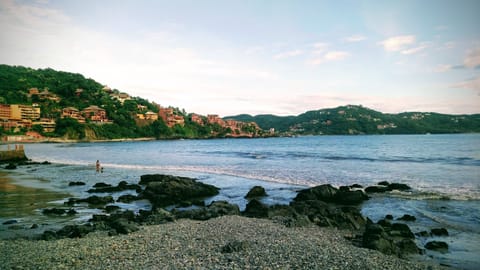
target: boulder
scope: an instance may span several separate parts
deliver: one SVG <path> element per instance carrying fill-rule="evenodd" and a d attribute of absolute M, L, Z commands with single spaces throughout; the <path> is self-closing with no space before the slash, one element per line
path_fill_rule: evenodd
<path fill-rule="evenodd" d="M 268 216 L 268 207 L 256 199 L 252 199 L 246 206 L 246 210 L 242 214 L 248 217 L 259 218 L 267 218 Z"/>
<path fill-rule="evenodd" d="M 262 197 L 267 196 L 267 194 L 264 188 L 260 186 L 255 186 L 247 193 L 248 194 L 244 197 L 248 199 Z"/>
<path fill-rule="evenodd" d="M 414 239 L 414 235 L 410 229 L 408 225 L 401 223 L 394 223 L 391 225 L 391 229 L 389 233 L 389 234 L 394 237 L 398 237 L 405 238 Z"/>
<path fill-rule="evenodd" d="M 305 189 L 300 191 L 294 199 L 294 201 L 300 201 L 317 200 L 329 203 L 342 204 L 351 205 L 355 205 L 360 203 L 368 199 L 368 196 L 364 192 L 360 190 L 356 190 L 352 191 L 349 187 L 344 187 L 340 190 L 339 190 L 328 184 L 322 185 L 311 188 Z"/>
<path fill-rule="evenodd" d="M 172 213 L 161 208 L 159 208 L 151 211 L 141 210 L 139 212 L 139 218 L 138 216 L 139 221 L 147 225 L 152 225 L 163 224 L 169 222 L 175 221 L 175 217 Z"/>
<path fill-rule="evenodd" d="M 125 181 L 121 181 L 117 186 L 112 186 L 108 184 L 102 183 L 97 183 L 94 187 L 94 188 L 87 191 L 87 192 L 92 193 L 105 193 L 118 192 L 128 190 L 135 190 L 138 194 L 142 190 L 141 186 L 137 184 L 129 184 Z M 100 184 L 100 186 L 96 185 Z"/>
<path fill-rule="evenodd" d="M 219 191 L 217 187 L 199 182 L 192 178 L 168 176 L 158 174 L 156 175 L 142 175 L 140 184 L 146 184 L 145 190 L 141 192 L 141 197 L 149 200 L 154 207 L 162 207 L 177 204 L 183 201 L 190 201 L 212 196 L 217 195 Z"/>
<path fill-rule="evenodd" d="M 387 186 L 391 184 L 387 181 L 382 181 L 378 183 L 376 184 L 378 185 L 383 186 Z"/>
<path fill-rule="evenodd" d="M 2 223 L 4 225 L 10 225 L 18 223 L 18 221 L 16 220 L 8 220 Z"/>
<path fill-rule="evenodd" d="M 370 186 L 366 188 L 365 187 L 365 192 L 368 193 L 384 193 L 388 191 L 389 191 L 388 187 L 384 186 Z"/>
<path fill-rule="evenodd" d="M 269 219 L 271 219 L 284 225 L 287 227 L 301 227 L 308 226 L 312 224 L 309 219 L 308 216 L 299 214 L 296 212 L 294 208 L 288 205 L 274 205 L 269 207 L 268 211 L 268 215 Z"/>
<path fill-rule="evenodd" d="M 415 221 L 416 219 L 416 217 L 411 215 L 405 214 L 403 216 L 397 219 L 397 220 L 410 221 Z"/>
<path fill-rule="evenodd" d="M 389 220 L 393 220 L 393 215 L 389 214 L 388 213 L 385 217 L 385 219 Z"/>
<path fill-rule="evenodd" d="M 114 202 L 113 197 L 111 196 L 100 197 L 95 195 L 87 198 L 82 199 L 74 198 L 70 198 L 65 204 L 70 206 L 74 205 L 78 203 L 87 203 L 90 205 L 99 206 Z"/>
<path fill-rule="evenodd" d="M 239 215 L 240 211 L 238 205 L 229 203 L 225 201 L 215 201 L 206 207 L 197 208 L 183 211 L 175 210 L 173 212 L 177 218 L 187 218 L 195 220 L 206 220 L 217 217 L 227 215 Z"/>
<path fill-rule="evenodd" d="M 11 170 L 17 169 L 17 167 L 14 163 L 10 163 L 4 167 L 6 168 L 4 169 Z"/>
<path fill-rule="evenodd" d="M 121 234 L 127 234 L 131 232 L 137 231 L 139 230 L 138 226 L 134 223 L 123 218 L 122 218 L 111 221 L 109 224 L 115 231 L 116 233 Z"/>
<path fill-rule="evenodd" d="M 129 194 L 124 195 L 120 196 L 117 200 L 117 202 L 129 203 L 133 201 L 139 200 L 139 198 L 137 196 Z"/>
<path fill-rule="evenodd" d="M 80 238 L 95 230 L 93 226 L 89 224 L 84 224 L 86 225 L 68 225 L 64 227 L 58 231 L 56 233 L 57 238 L 66 238 L 64 237 L 71 238 Z"/>
<path fill-rule="evenodd" d="M 442 228 L 434 228 L 432 229 L 431 230 L 431 235 L 436 236 L 448 236 L 449 234 L 447 230 L 448 229 Z"/>
<path fill-rule="evenodd" d="M 77 214 L 77 211 L 73 210 L 75 209 L 70 209 L 52 208 L 46 208 L 48 209 L 43 209 L 42 212 L 45 215 L 56 215 L 60 216 L 65 215 L 72 215 Z"/>
<path fill-rule="evenodd" d="M 110 213 L 116 211 L 120 209 L 120 207 L 116 205 L 109 205 L 105 206 L 105 211 L 106 209 L 107 213 Z"/>
<path fill-rule="evenodd" d="M 388 185 L 388 189 L 391 190 L 398 190 L 402 191 L 409 190 L 412 188 L 408 186 L 408 185 L 400 183 L 392 183 Z"/>
<path fill-rule="evenodd" d="M 430 241 L 425 244 L 425 248 L 431 250 L 438 251 L 443 253 L 448 251 L 448 245 L 446 242 L 440 241 Z"/>
<path fill-rule="evenodd" d="M 97 188 L 111 187 L 112 185 L 104 183 L 105 182 L 101 182 L 94 184 L 95 185 L 92 187 Z"/>
<path fill-rule="evenodd" d="M 69 182 L 68 186 L 82 186 L 87 184 L 85 182 L 77 181 L 72 181 L 74 182 Z"/>

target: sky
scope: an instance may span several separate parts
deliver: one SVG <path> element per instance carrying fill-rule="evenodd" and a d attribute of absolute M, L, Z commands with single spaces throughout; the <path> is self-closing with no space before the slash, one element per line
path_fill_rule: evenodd
<path fill-rule="evenodd" d="M 60 0 L 46 0 L 28 1 L 0 0 L 0 64 L 18 65 L 36 68 L 49 68 L 82 74 L 112 88 L 167 106 L 183 108 L 188 112 L 226 116 L 243 113 L 260 114 L 296 115 L 306 111 L 351 104 L 360 105 L 388 113 L 415 111 L 461 114 L 480 113 L 480 0 L 471 0 L 331 1 L 233 0 L 203 1 L 139 0 L 134 1 Z"/>

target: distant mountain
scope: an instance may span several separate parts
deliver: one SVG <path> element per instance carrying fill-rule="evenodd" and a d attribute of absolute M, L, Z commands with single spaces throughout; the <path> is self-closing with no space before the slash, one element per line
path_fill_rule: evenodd
<path fill-rule="evenodd" d="M 291 134 L 308 135 L 331 134 L 404 134 L 447 133 L 465 133 L 480 132 L 480 114 L 468 115 L 451 115 L 428 112 L 408 112 L 397 114 L 385 114 L 362 106 L 352 105 L 347 105 L 334 108 L 316 110 L 306 112 L 297 116 L 286 116 L 264 115 L 251 116 L 245 114 L 234 116 L 225 117 L 225 119 L 231 119 L 243 121 L 252 121 L 257 123 L 261 128 L 267 130 L 273 127 L 277 132 Z"/>

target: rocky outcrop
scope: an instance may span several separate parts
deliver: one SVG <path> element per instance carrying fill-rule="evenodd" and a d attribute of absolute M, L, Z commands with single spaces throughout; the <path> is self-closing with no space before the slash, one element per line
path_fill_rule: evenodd
<path fill-rule="evenodd" d="M 66 202 L 64 203 L 67 205 L 72 206 L 79 203 L 88 203 L 89 205 L 96 206 L 101 206 L 109 203 L 113 203 L 114 201 L 112 196 L 106 196 L 102 197 L 96 196 L 95 195 L 87 198 L 81 199 L 75 198 L 71 198 Z"/>
<path fill-rule="evenodd" d="M 48 209 L 43 209 L 42 212 L 45 215 L 55 215 L 59 216 L 66 215 L 74 215 L 78 212 L 73 209 L 52 208 L 46 208 Z"/>
<path fill-rule="evenodd" d="M 85 182 L 77 181 L 71 181 L 73 182 L 69 182 L 68 186 L 82 186 L 87 184 Z"/>
<path fill-rule="evenodd" d="M 425 248 L 427 249 L 436 251 L 441 252 L 443 253 L 448 251 L 448 245 L 446 242 L 440 241 L 430 241 L 425 244 Z"/>
<path fill-rule="evenodd" d="M 345 205 L 357 205 L 364 201 L 368 199 L 368 197 L 363 191 L 359 190 L 351 190 L 350 187 L 344 187 L 340 190 L 328 184 L 322 185 L 311 188 L 305 189 L 300 191 L 294 200 L 295 202 L 302 201 L 317 200 L 329 203 Z"/>
<path fill-rule="evenodd" d="M 134 190 L 139 193 L 142 189 L 140 185 L 136 184 L 129 184 L 125 181 L 121 181 L 117 186 L 112 186 L 108 184 L 103 183 L 99 183 L 95 184 L 93 189 L 88 190 L 87 192 L 92 193 L 103 193 L 118 192 L 128 190 Z"/>
<path fill-rule="evenodd" d="M 141 192 L 140 196 L 150 201 L 154 207 L 162 207 L 181 203 L 190 202 L 200 199 L 212 196 L 217 195 L 219 191 L 217 187 L 199 182 L 191 178 L 171 176 L 167 175 L 156 174 L 154 175 L 143 175 L 142 174 L 140 184 L 146 186 L 145 190 Z"/>
<path fill-rule="evenodd" d="M 412 188 L 408 186 L 408 185 L 400 183 L 390 183 L 386 181 L 381 181 L 383 182 L 379 182 L 376 186 L 370 186 L 366 188 L 365 187 L 365 192 L 368 193 L 382 193 L 395 190 L 404 191 L 410 190 Z"/>
<path fill-rule="evenodd" d="M 197 220 L 206 220 L 217 217 L 227 215 L 239 215 L 240 211 L 238 205 L 229 203 L 225 201 L 214 201 L 209 205 L 205 207 L 198 208 L 187 210 L 176 210 L 172 211 L 176 218 L 187 218 Z"/>
<path fill-rule="evenodd" d="M 268 217 L 269 207 L 265 205 L 258 200 L 257 199 L 253 199 L 246 205 L 246 209 L 245 210 L 242 214 L 248 217 L 259 218 L 266 218 Z"/>
<path fill-rule="evenodd" d="M 246 194 L 245 198 L 248 199 L 257 198 L 267 196 L 267 194 L 264 188 L 260 186 L 255 186 Z"/>

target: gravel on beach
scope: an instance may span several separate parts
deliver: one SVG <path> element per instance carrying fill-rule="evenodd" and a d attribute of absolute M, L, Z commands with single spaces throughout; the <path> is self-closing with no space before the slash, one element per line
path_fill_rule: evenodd
<path fill-rule="evenodd" d="M 388 256 L 376 251 L 356 247 L 344 239 L 344 234 L 336 229 L 315 227 L 289 228 L 269 220 L 248 218 L 237 216 L 226 216 L 206 221 L 197 221 L 184 219 L 166 224 L 142 227 L 139 231 L 127 235 L 109 236 L 104 232 L 96 232 L 79 239 L 64 239 L 52 241 L 12 240 L 0 240 L 0 269 L 436 269 L 440 267 L 400 259 L 393 256 Z"/>

